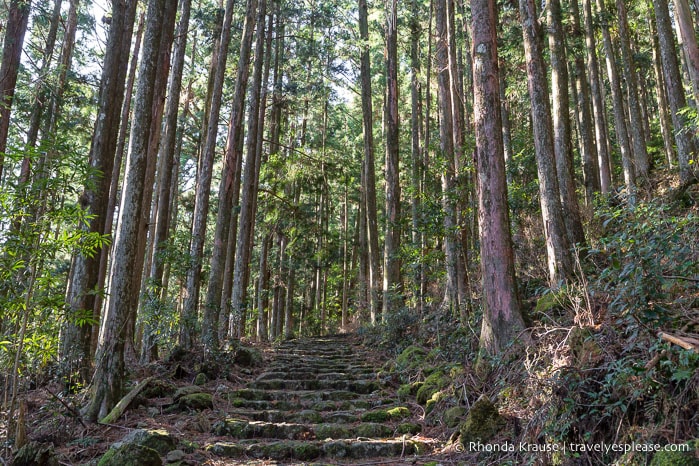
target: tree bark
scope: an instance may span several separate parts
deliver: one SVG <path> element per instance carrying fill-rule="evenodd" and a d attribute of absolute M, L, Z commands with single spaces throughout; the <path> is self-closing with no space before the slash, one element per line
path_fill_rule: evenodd
<path fill-rule="evenodd" d="M 397 25 L 398 21 L 397 10 L 397 0 L 385 0 L 386 23 L 386 94 L 385 107 L 386 129 L 386 161 L 385 165 L 386 181 L 386 219 L 384 253 L 383 300 L 383 311 L 382 320 L 386 319 L 387 315 L 398 310 L 402 303 L 402 286 L 400 272 L 400 216 L 399 143 L 398 83 Z"/>
<path fill-rule="evenodd" d="M 612 183 L 610 167 L 610 155 L 608 149 L 608 132 L 604 102 L 602 96 L 602 83 L 599 72 L 599 65 L 597 55 L 597 49 L 591 6 L 591 0 L 582 0 L 583 2 L 588 72 L 589 70 L 592 101 L 594 117 L 596 146 L 597 147 L 599 172 L 601 191 L 604 195 L 610 193 L 612 188 Z"/>
<path fill-rule="evenodd" d="M 484 309 L 480 345 L 488 354 L 498 354 L 519 337 L 524 327 L 516 281 L 507 196 L 500 110 L 497 41 L 496 27 L 497 17 L 495 0 L 471 0 L 473 40 L 474 124 L 475 124 L 477 185 L 481 263 L 484 299 Z"/>
<path fill-rule="evenodd" d="M 585 240 L 574 176 L 574 163 L 570 117 L 569 81 L 563 24 L 560 0 L 548 0 L 547 7 L 548 38 L 550 53 L 552 84 L 552 106 L 554 151 L 560 194 L 561 207 L 565 213 L 563 217 L 570 245 L 584 244 Z"/>
<path fill-rule="evenodd" d="M 664 77 L 671 117 L 673 122 L 681 184 L 683 185 L 696 179 L 696 163 L 689 163 L 695 155 L 695 145 L 689 132 L 685 130 L 688 124 L 687 117 L 680 111 L 686 107 L 686 100 L 682 84 L 671 25 L 668 6 L 666 2 L 652 2 L 654 9 Z"/>
<path fill-rule="evenodd" d="M 0 185 L 2 182 L 3 176 L 4 160 L 7 149 L 7 142 L 9 133 L 10 117 L 18 75 L 22 49 L 27 28 L 31 4 L 31 0 L 11 0 L 8 13 L 3 46 L 2 59 L 0 66 Z"/>
<path fill-rule="evenodd" d="M 102 235 L 105 227 L 112 171 L 119 127 L 121 108 L 124 97 L 124 89 L 130 49 L 130 40 L 133 30 L 137 1 L 133 0 L 113 1 L 112 17 L 102 75 L 97 117 L 91 143 L 89 164 L 94 175 L 86 184 L 78 202 L 92 218 L 80 227 L 90 233 Z M 80 369 L 81 381 L 88 381 L 91 362 L 91 345 L 92 321 L 96 292 L 101 290 L 98 285 L 100 253 L 104 246 L 88 256 L 75 252 L 72 262 L 66 299 L 69 306 L 68 317 L 61 330 L 59 358 L 67 373 Z"/>
<path fill-rule="evenodd" d="M 550 287 L 558 287 L 560 283 L 565 282 L 573 276 L 572 258 L 561 205 L 553 138 L 553 132 L 547 82 L 536 12 L 534 0 L 520 0 L 519 4 L 527 68 L 528 88 L 532 104 L 531 108 L 540 193 L 540 200 L 547 250 L 549 274 Z"/>
<path fill-rule="evenodd" d="M 651 38 L 651 43 L 653 62 L 653 66 L 656 83 L 655 90 L 660 127 L 664 145 L 665 158 L 669 167 L 671 167 L 676 163 L 674 146 L 675 142 L 674 137 L 671 118 L 668 110 L 667 93 L 663 71 L 663 67 L 659 47 L 659 41 L 653 13 L 649 11 L 648 21 Z"/>
<path fill-rule="evenodd" d="M 179 344 L 187 349 L 193 345 L 196 335 L 197 315 L 201 282 L 201 271 L 210 198 L 210 192 L 223 89 L 226 65 L 230 39 L 233 11 L 235 4 L 235 0 L 227 0 L 221 32 L 216 66 L 212 68 L 214 76 L 211 98 L 211 106 L 208 112 L 206 134 L 197 173 L 195 200 L 190 248 L 191 264 L 187 272 L 185 296 L 180 325 Z M 207 339 L 215 338 L 207 334 Z"/>
<path fill-rule="evenodd" d="M 137 260 L 137 246 L 136 237 L 141 215 L 148 150 L 151 133 L 152 110 L 155 93 L 154 83 L 156 78 L 161 39 L 166 27 L 163 22 L 167 0 L 151 0 L 148 5 L 147 22 L 144 40 L 143 59 L 139 75 L 135 109 L 128 155 L 125 180 L 119 214 L 118 228 L 115 240 L 115 259 L 111 268 L 111 281 L 109 291 L 109 301 L 100 330 L 100 339 L 96 356 L 96 366 L 89 405 L 84 409 L 87 419 L 94 421 L 107 415 L 120 399 L 124 380 L 124 352 L 127 335 L 127 325 L 132 295 L 140 290 L 134 289 L 133 271 Z"/>
<path fill-rule="evenodd" d="M 687 0 L 673 0 L 675 8 L 675 19 L 681 40 L 681 44 L 685 54 L 687 65 L 692 87 L 694 101 L 699 103 L 699 46 L 697 42 L 695 31 L 690 8 Z"/>

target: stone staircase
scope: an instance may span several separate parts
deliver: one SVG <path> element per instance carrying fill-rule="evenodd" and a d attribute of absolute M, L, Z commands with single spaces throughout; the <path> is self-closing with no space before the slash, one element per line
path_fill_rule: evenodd
<path fill-rule="evenodd" d="M 246 387 L 229 394 L 230 409 L 226 419 L 215 424 L 212 431 L 219 439 L 207 447 L 210 453 L 226 459 L 226 464 L 336 464 L 368 463 L 373 465 L 390 464 L 420 464 L 419 455 L 430 453 L 433 445 L 429 442 L 417 440 L 421 427 L 409 409 L 397 402 L 394 390 L 378 378 L 367 349 L 358 345 L 350 336 L 339 335 L 288 341 L 276 347 L 268 369 Z"/>

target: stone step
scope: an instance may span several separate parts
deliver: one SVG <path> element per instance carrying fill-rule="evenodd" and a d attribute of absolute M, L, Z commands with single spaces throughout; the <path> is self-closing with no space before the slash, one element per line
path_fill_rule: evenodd
<path fill-rule="evenodd" d="M 317 424 L 324 423 L 346 424 L 363 421 L 370 422 L 400 421 L 410 416 L 409 410 L 403 406 L 383 406 L 379 409 L 355 409 L 345 410 L 333 409 L 324 411 L 313 409 L 286 410 L 282 409 L 239 409 L 227 412 L 229 416 L 233 418 L 269 422 L 283 422 Z M 334 404 L 331 408 L 337 408 Z"/>
<path fill-rule="evenodd" d="M 326 401 L 324 400 L 338 401 L 357 400 L 361 395 L 352 391 L 336 390 L 321 391 L 315 390 L 282 390 L 246 388 L 232 391 L 229 395 L 229 400 L 237 398 L 242 398 L 248 400 L 281 401 L 291 401 L 295 400 L 302 401 Z"/>
<path fill-rule="evenodd" d="M 296 440 L 368 438 L 385 438 L 394 437 L 396 430 L 394 426 L 380 423 L 360 423 L 354 424 L 332 423 L 308 424 L 299 423 L 279 422 L 252 421 L 241 419 L 227 419 L 217 422 L 213 427 L 212 432 L 219 436 L 230 436 L 236 439 L 251 439 L 255 438 Z"/>
<path fill-rule="evenodd" d="M 333 372 L 327 371 L 320 372 L 308 370 L 295 370 L 291 371 L 277 370 L 272 370 L 263 373 L 257 377 L 256 381 L 281 379 L 290 380 L 302 380 L 306 379 L 327 380 L 371 379 L 375 378 L 375 373 L 370 369 L 366 370 L 358 371 Z"/>
<path fill-rule="evenodd" d="M 324 457 L 329 458 L 337 458 L 354 459 L 411 455 L 426 451 L 426 444 L 408 439 L 368 440 L 358 440 L 309 441 L 280 441 L 264 442 L 252 441 L 230 442 L 219 442 L 208 445 L 206 449 L 213 454 L 223 457 L 236 458 L 268 459 L 278 461 L 291 459 L 302 461 L 308 461 Z"/>
<path fill-rule="evenodd" d="M 365 410 L 380 406 L 384 400 L 380 399 L 371 400 L 363 399 L 348 400 L 342 401 L 323 400 L 319 401 L 313 400 L 252 400 L 241 398 L 231 398 L 229 401 L 233 407 L 238 409 L 267 410 L 294 411 L 310 409 L 322 412 L 337 411 L 348 411 L 361 409 Z"/>
<path fill-rule="evenodd" d="M 370 376 L 375 374 L 375 369 L 369 366 L 359 365 L 338 365 L 334 364 L 324 365 L 318 365 L 310 364 L 300 361 L 282 363 L 276 362 L 268 366 L 267 372 L 278 372 L 287 374 L 302 373 L 309 373 L 318 375 L 344 373 L 355 376 L 366 375 Z"/>
<path fill-rule="evenodd" d="M 249 383 L 248 387 L 252 389 L 265 390 L 272 390 L 311 391 L 320 390 L 345 391 L 360 394 L 368 394 L 381 389 L 383 385 L 373 380 L 329 380 L 307 379 L 303 380 L 283 379 L 271 379 L 259 380 Z"/>

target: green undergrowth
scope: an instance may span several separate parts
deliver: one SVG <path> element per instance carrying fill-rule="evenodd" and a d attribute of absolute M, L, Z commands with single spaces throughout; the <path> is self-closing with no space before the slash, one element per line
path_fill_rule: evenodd
<path fill-rule="evenodd" d="M 363 329 L 361 333 L 368 345 L 384 347 L 396 356 L 383 368 L 399 379 L 398 396 L 406 402 L 413 402 L 425 407 L 425 425 L 440 426 L 451 439 L 465 443 L 458 450 L 471 461 L 504 464 L 601 464 L 638 465 L 695 464 L 699 416 L 699 354 L 699 330 L 699 211 L 685 200 L 680 204 L 663 199 L 638 202 L 634 208 L 624 205 L 600 206 L 591 224 L 590 241 L 576 265 L 576 280 L 556 290 L 523 284 L 526 320 L 534 341 L 526 350 L 487 359 L 487 371 L 476 365 L 481 314 L 478 308 L 462 323 L 457 316 L 436 306 L 419 315 L 406 309 L 378 328 Z M 488 400 L 495 410 L 481 409 L 484 419 L 475 419 L 474 406 L 478 400 Z M 473 439 L 501 447 L 472 451 L 468 447 Z M 648 451 L 665 447 L 690 450 L 680 452 Z M 475 424 L 489 426 L 486 433 L 470 429 Z M 672 336 L 689 345 L 685 348 L 669 341 Z M 512 444 L 516 451 L 501 451 Z M 520 442 L 530 448 L 519 450 Z"/>

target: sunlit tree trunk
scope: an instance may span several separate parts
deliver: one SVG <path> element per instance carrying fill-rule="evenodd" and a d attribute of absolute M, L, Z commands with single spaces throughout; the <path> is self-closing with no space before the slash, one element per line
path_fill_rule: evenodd
<path fill-rule="evenodd" d="M 134 287 L 134 266 L 137 261 L 137 245 L 136 238 L 141 215 L 147 159 L 153 113 L 153 105 L 160 43 L 166 27 L 163 20 L 166 8 L 166 0 L 151 0 L 148 5 L 147 24 L 144 39 L 143 59 L 139 74 L 135 109 L 131 133 L 124 185 L 115 240 L 115 252 L 110 275 L 109 300 L 100 330 L 100 337 L 96 355 L 96 366 L 89 403 L 85 410 L 86 417 L 93 421 L 103 417 L 114 407 L 121 397 L 124 378 L 124 353 L 127 337 L 127 322 L 129 317 L 132 293 L 139 293 Z"/>
<path fill-rule="evenodd" d="M 659 41 L 653 13 L 649 11 L 648 23 L 651 37 L 651 43 L 653 62 L 653 66 L 656 85 L 654 85 L 657 104 L 658 116 L 661 132 L 663 139 L 665 156 L 668 166 L 673 166 L 676 162 L 674 146 L 674 135 L 672 129 L 672 123 L 670 115 L 668 111 L 667 94 L 663 69 L 659 48 Z"/>
<path fill-rule="evenodd" d="M 399 149 L 398 79 L 397 25 L 398 21 L 397 10 L 397 0 L 385 0 L 386 16 L 386 91 L 385 108 L 386 130 L 386 162 L 385 166 L 386 180 L 386 219 L 384 253 L 383 300 L 383 320 L 389 314 L 397 310 L 402 305 L 402 286 L 400 272 L 400 214 Z"/>
<path fill-rule="evenodd" d="M 585 240 L 574 176 L 574 165 L 570 116 L 569 80 L 560 0 L 548 0 L 547 7 L 548 38 L 550 53 L 552 84 L 551 82 L 552 96 L 553 137 L 556 166 L 560 193 L 561 207 L 565 213 L 563 217 L 570 245 L 584 244 Z"/>
<path fill-rule="evenodd" d="M 233 11 L 235 4 L 235 0 L 227 0 L 215 66 L 211 66 L 214 77 L 212 85 L 211 104 L 208 113 L 205 137 L 197 170 L 197 176 L 195 192 L 195 201 L 191 234 L 190 250 L 191 264 L 187 272 L 184 301 L 181 316 L 179 336 L 179 344 L 187 349 L 193 345 L 196 335 L 199 295 L 201 284 L 201 271 L 210 198 L 210 192 L 216 146 L 225 72 L 230 39 Z"/>
<path fill-rule="evenodd" d="M 89 162 L 94 175 L 86 184 L 79 200 L 80 205 L 91 215 L 91 220 L 80 226 L 86 231 L 100 235 L 104 234 L 111 181 L 110 175 L 113 166 L 119 128 L 121 108 L 124 97 L 124 87 L 129 59 L 130 41 L 124 39 L 132 36 L 137 1 L 133 0 L 113 1 L 113 12 L 103 67 L 97 117 L 92 138 Z M 92 361 L 91 348 L 92 319 L 95 307 L 96 290 L 101 291 L 98 285 L 100 257 L 101 251 L 107 247 L 98 248 L 94 254 L 88 256 L 77 253 L 73 256 L 66 299 L 69 306 L 67 320 L 62 324 L 59 353 L 59 358 L 67 374 L 79 369 L 83 381 L 89 380 L 89 372 Z"/>
<path fill-rule="evenodd" d="M 553 132 L 547 82 L 534 0 L 519 0 L 520 18 L 523 30 L 524 45 L 527 67 L 528 86 L 531 103 L 534 142 L 538 172 L 541 208 L 546 240 L 550 286 L 555 287 L 571 278 L 573 274 L 570 244 L 566 230 L 561 204 L 554 147 Z"/>
<path fill-rule="evenodd" d="M 602 96 L 602 84 L 600 76 L 595 33 L 593 26 L 593 20 L 591 6 L 591 0 L 582 0 L 583 4 L 587 57 L 587 63 L 590 79 L 591 93 L 595 127 L 595 135 L 598 157 L 598 162 L 601 192 L 608 195 L 612 188 L 612 183 L 610 167 L 610 155 L 608 149 L 608 132 L 604 102 Z"/>
<path fill-rule="evenodd" d="M 258 132 L 264 129 L 259 125 L 261 104 L 260 99 L 264 61 L 265 18 L 267 6 L 266 0 L 261 0 L 257 9 L 257 28 L 255 44 L 255 53 L 248 118 L 247 140 L 244 167 L 242 175 L 242 186 L 238 237 L 236 241 L 236 250 L 233 274 L 233 285 L 231 297 L 231 305 L 233 316 L 229 324 L 229 335 L 242 335 L 244 328 L 244 320 L 247 292 L 247 280 L 249 264 L 252 253 L 252 246 L 253 228 L 255 224 L 255 200 L 258 191 L 258 187 L 261 153 L 257 144 Z"/>
<path fill-rule="evenodd" d="M 687 0 L 673 0 L 675 8 L 675 19 L 681 40 L 681 44 L 685 54 L 687 64 L 688 72 L 691 82 L 694 100 L 695 102 L 699 103 L 699 47 L 696 36 L 690 8 Z"/>
<path fill-rule="evenodd" d="M 364 198 L 366 219 L 369 275 L 368 288 L 370 299 L 369 303 L 371 323 L 375 323 L 381 314 L 381 301 L 380 294 L 381 284 L 380 255 L 378 233 L 378 223 L 375 172 L 375 156 L 373 132 L 373 112 L 368 22 L 367 0 L 359 0 L 359 23 L 360 39 L 362 43 L 360 55 L 360 68 L 363 134 L 364 164 L 363 168 L 364 178 Z"/>
<path fill-rule="evenodd" d="M 413 0 L 411 4 L 413 10 L 410 22 L 410 41 L 411 93 L 411 199 L 412 248 L 421 250 L 422 236 L 420 224 L 421 164 L 421 147 L 422 127 L 421 123 L 422 111 L 421 89 L 419 76 L 421 67 L 419 53 L 421 28 L 419 16 L 420 12 L 417 0 Z M 413 285 L 413 292 L 417 311 L 421 312 L 424 298 L 421 293 L 421 280 L 423 265 L 422 260 L 414 266 Z"/>
<path fill-rule="evenodd" d="M 583 31 L 581 27 L 580 13 L 577 0 L 570 0 L 570 17 L 572 25 L 572 35 L 575 76 L 573 83 L 575 89 L 578 127 L 580 128 L 581 154 L 586 204 L 592 206 L 594 194 L 601 191 L 598 155 L 594 137 L 594 123 L 591 110 L 591 92 L 583 54 L 585 45 Z"/>
<path fill-rule="evenodd" d="M 0 64 L 0 185 L 3 178 L 4 159 L 6 153 L 10 122 L 10 117 L 17 80 L 22 49 L 27 28 L 31 5 L 31 0 L 11 0 L 8 11 L 2 55 L 2 60 Z"/>
<path fill-rule="evenodd" d="M 496 26 L 497 17 L 495 0 L 471 0 L 473 39 L 474 125 L 475 123 L 477 185 L 481 263 L 484 299 L 484 308 L 480 345 L 488 354 L 497 354 L 519 337 L 524 327 L 516 281 L 510 228 L 501 127 Z"/>
<path fill-rule="evenodd" d="M 629 37 L 631 33 L 629 27 L 626 6 L 623 0 L 616 0 L 616 4 L 618 17 L 619 37 L 622 58 L 624 78 L 626 83 L 629 105 L 629 135 L 632 139 L 634 175 L 638 182 L 645 183 L 649 170 L 649 160 L 644 135 L 642 110 L 637 89 L 638 81 Z"/>
<path fill-rule="evenodd" d="M 673 123 L 681 184 L 691 183 L 696 177 L 696 163 L 690 163 L 693 157 L 696 159 L 694 143 L 689 132 L 685 130 L 688 123 L 686 115 L 680 112 L 686 107 L 686 100 L 682 84 L 670 19 L 669 10 L 666 2 L 652 2 L 654 8 L 664 77 L 671 117 Z"/>

